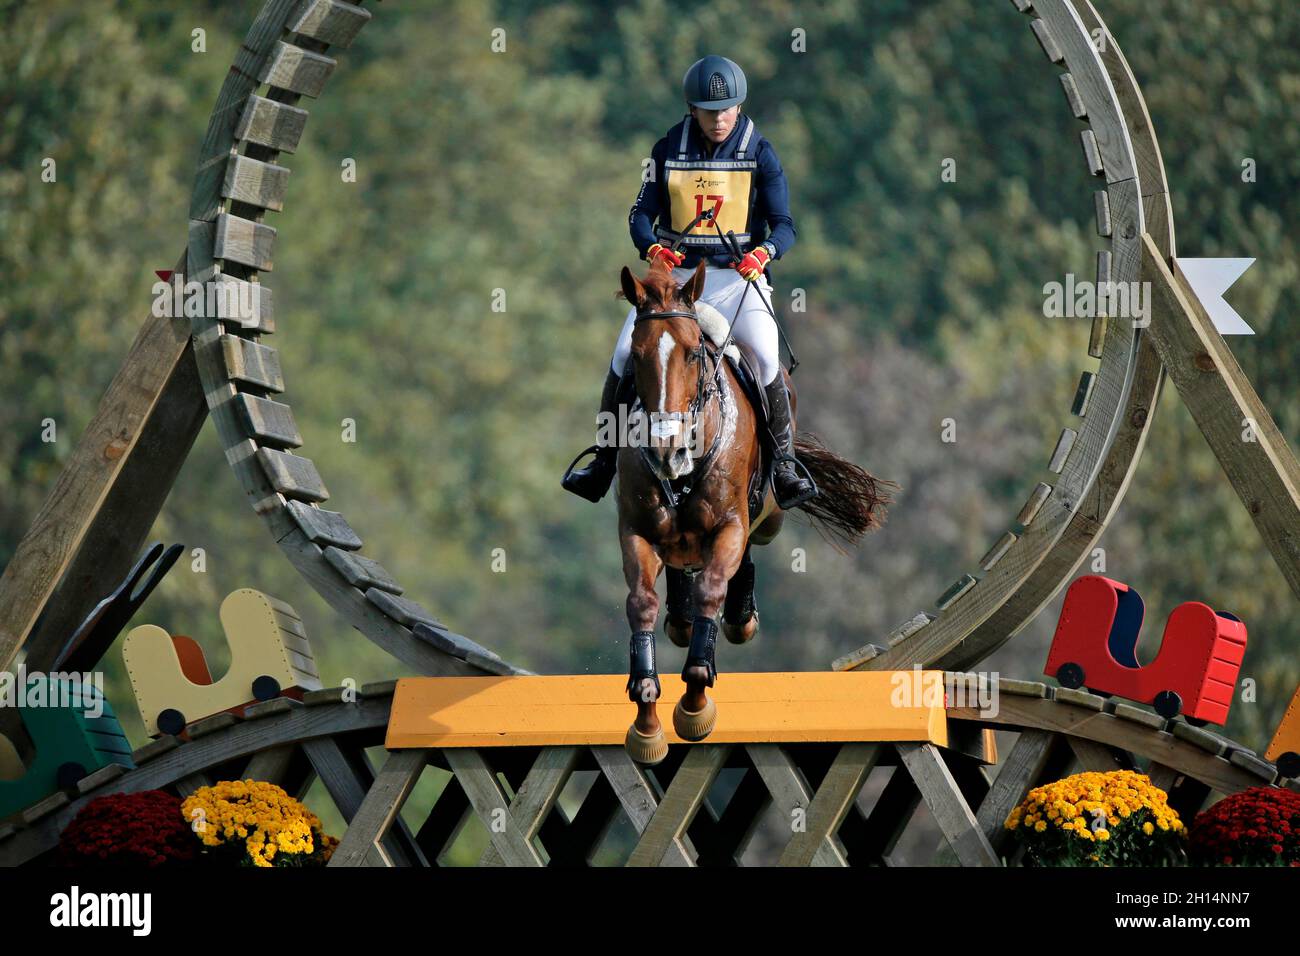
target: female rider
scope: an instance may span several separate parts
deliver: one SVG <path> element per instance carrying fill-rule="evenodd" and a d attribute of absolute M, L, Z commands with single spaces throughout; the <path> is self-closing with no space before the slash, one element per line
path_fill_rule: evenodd
<path fill-rule="evenodd" d="M 771 301 L 772 290 L 765 273 L 769 261 L 782 257 L 793 245 L 796 233 L 788 207 L 788 185 L 776 152 L 739 107 L 746 97 L 746 79 L 740 67 L 727 58 L 710 54 L 692 65 L 682 81 L 690 113 L 657 142 L 652 153 L 655 174 L 644 182 L 629 215 L 630 236 L 645 261 L 666 261 L 679 285 L 690 278 L 701 259 L 707 261 L 703 300 L 731 320 L 747 282 L 757 283 L 764 295 L 748 294 L 732 328 L 735 339 L 752 347 L 769 405 L 772 437 L 776 444 L 772 486 L 779 507 L 787 510 L 817 495 L 817 488 L 794 458 L 790 405 L 779 360 L 777 326 L 762 300 Z M 593 446 L 597 456 L 587 468 L 566 472 L 562 487 L 596 503 L 605 495 L 614 477 L 618 445 Z M 620 380 L 629 357 L 636 309 L 631 308 L 617 341 L 601 397 L 601 415 L 615 415 Z M 723 234 L 732 230 L 745 256 L 737 265 L 710 222 L 703 222 L 683 238 L 682 232 L 704 209 L 710 209 Z M 670 248 L 680 240 L 681 253 Z"/>

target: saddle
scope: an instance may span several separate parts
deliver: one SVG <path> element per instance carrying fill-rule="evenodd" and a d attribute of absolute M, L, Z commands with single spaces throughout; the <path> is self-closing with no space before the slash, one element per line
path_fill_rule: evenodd
<path fill-rule="evenodd" d="M 770 414 L 764 389 L 758 381 L 756 357 L 751 347 L 733 339 L 723 353 L 739 380 L 742 391 L 755 413 L 757 430 L 760 437 L 760 464 L 751 480 L 748 495 L 749 520 L 753 522 L 761 511 L 771 479 L 771 470 L 774 456 L 769 437 L 768 421 Z M 716 348 L 721 347 L 728 334 L 729 322 L 717 309 L 706 303 L 696 301 L 695 310 L 702 331 Z M 666 499 L 676 508 L 692 489 L 693 474 L 687 474 L 670 482 L 660 478 L 660 483 Z M 623 404 L 640 403 L 634 394 L 633 358 L 629 357 L 623 376 L 618 401 Z"/>

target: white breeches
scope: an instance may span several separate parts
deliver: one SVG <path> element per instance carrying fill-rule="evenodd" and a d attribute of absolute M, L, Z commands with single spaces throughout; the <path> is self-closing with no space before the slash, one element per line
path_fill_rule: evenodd
<path fill-rule="evenodd" d="M 772 301 L 772 289 L 765 276 L 761 276 L 754 284 L 761 288 L 762 298 L 757 288 L 744 292 L 747 283 L 735 269 L 706 266 L 705 286 L 701 300 L 715 307 L 730 324 L 743 293 L 744 307 L 732 326 L 734 338 L 753 349 L 758 365 L 758 373 L 763 385 L 770 384 L 780 372 L 778 331 L 775 321 L 763 303 Z M 621 375 L 629 357 L 636 310 L 631 307 L 617 341 L 610 366 L 616 375 Z M 691 278 L 695 270 L 678 267 L 673 270 L 673 276 L 679 285 Z"/>

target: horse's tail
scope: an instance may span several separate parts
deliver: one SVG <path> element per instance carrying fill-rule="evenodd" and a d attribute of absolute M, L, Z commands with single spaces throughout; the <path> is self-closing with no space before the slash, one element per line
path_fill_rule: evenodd
<path fill-rule="evenodd" d="M 832 452 L 815 433 L 801 432 L 796 435 L 794 447 L 797 458 L 807 467 L 818 487 L 819 495 L 797 507 L 809 515 L 814 526 L 833 544 L 838 541 L 856 545 L 866 533 L 880 527 L 886 518 L 886 506 L 892 502 L 892 493 L 901 489 L 896 483 L 875 477 L 862 468 Z"/>

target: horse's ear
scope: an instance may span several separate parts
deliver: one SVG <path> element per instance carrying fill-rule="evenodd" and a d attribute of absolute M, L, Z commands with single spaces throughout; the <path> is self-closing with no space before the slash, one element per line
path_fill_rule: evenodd
<path fill-rule="evenodd" d="M 679 298 L 687 304 L 692 305 L 698 300 L 703 291 L 705 283 L 706 264 L 703 258 L 699 263 L 694 274 L 680 289 Z"/>
<path fill-rule="evenodd" d="M 624 266 L 621 273 L 621 285 L 622 295 L 638 310 L 644 305 L 646 297 L 645 287 L 632 273 L 628 267 Z"/>

